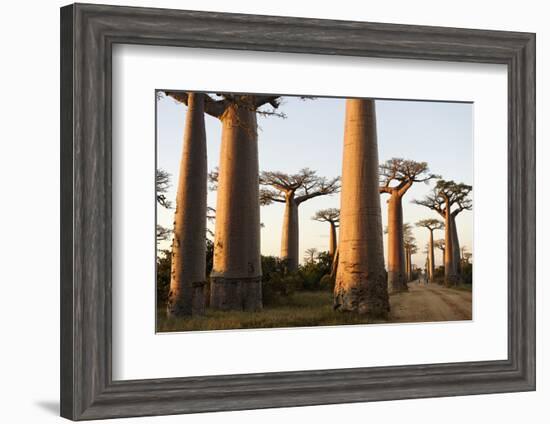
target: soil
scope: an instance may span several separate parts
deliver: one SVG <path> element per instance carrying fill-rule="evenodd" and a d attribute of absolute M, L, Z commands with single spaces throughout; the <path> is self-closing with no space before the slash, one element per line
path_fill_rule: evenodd
<path fill-rule="evenodd" d="M 415 282 L 408 283 L 409 293 L 398 293 L 390 297 L 391 310 L 388 322 L 422 322 L 445 321 L 468 320 L 472 320 L 472 292 L 463 290 L 448 288 L 435 284 L 427 284 Z"/>

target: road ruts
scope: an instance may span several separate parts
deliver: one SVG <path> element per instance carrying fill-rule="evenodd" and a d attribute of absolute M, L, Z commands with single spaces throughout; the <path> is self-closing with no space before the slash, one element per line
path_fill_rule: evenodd
<path fill-rule="evenodd" d="M 436 284 L 418 284 L 416 281 L 409 284 L 409 292 L 393 294 L 390 298 L 391 311 L 389 321 L 392 322 L 424 322 L 447 321 L 468 320 L 472 320 L 472 293 L 468 291 L 464 291 L 446 288 Z"/>

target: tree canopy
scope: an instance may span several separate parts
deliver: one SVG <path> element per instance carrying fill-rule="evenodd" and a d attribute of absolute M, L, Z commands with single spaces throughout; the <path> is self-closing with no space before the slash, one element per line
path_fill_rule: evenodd
<path fill-rule="evenodd" d="M 402 196 L 410 187 L 414 182 L 422 182 L 426 183 L 430 180 L 436 178 L 441 178 L 437 175 L 429 173 L 429 168 L 427 162 L 420 162 L 399 158 L 392 158 L 379 165 L 380 187 L 379 189 L 381 193 L 391 193 L 395 191 Z"/>
<path fill-rule="evenodd" d="M 162 206 L 166 208 L 171 208 L 172 206 L 171 202 L 166 199 L 166 194 L 170 186 L 170 182 L 171 176 L 168 172 L 162 169 L 156 169 L 156 201 Z"/>
<path fill-rule="evenodd" d="M 260 191 L 260 200 L 263 206 L 274 202 L 286 203 L 287 198 L 293 198 L 297 204 L 318 196 L 334 194 L 340 190 L 340 177 L 329 179 L 318 176 L 316 172 L 308 168 L 304 168 L 295 174 L 288 174 L 276 171 L 263 171 L 260 176 L 260 184 L 263 186 Z"/>
<path fill-rule="evenodd" d="M 412 225 L 408 223 L 404 223 L 403 226 L 403 240 L 405 249 L 409 251 L 412 254 L 417 252 L 417 248 L 416 239 L 413 234 L 412 231 Z"/>
<path fill-rule="evenodd" d="M 315 214 L 311 219 L 316 221 L 323 222 L 328 222 L 332 224 L 336 224 L 340 222 L 339 221 L 340 210 L 336 208 L 330 208 L 326 209 L 318 210 Z"/>
<path fill-rule="evenodd" d="M 447 207 L 449 208 L 449 212 L 454 216 L 464 210 L 471 210 L 472 206 L 472 201 L 469 195 L 472 189 L 472 186 L 461 183 L 457 183 L 451 180 L 446 180 L 440 179 L 437 182 L 431 194 L 426 195 L 424 199 L 420 200 L 413 200 L 413 203 L 427 207 L 435 211 L 444 217 L 447 211 Z"/>
<path fill-rule="evenodd" d="M 441 221 L 437 219 L 425 219 L 417 222 L 416 221 L 416 226 L 419 227 L 423 227 L 428 229 L 431 231 L 444 228 L 444 223 Z"/>
<path fill-rule="evenodd" d="M 267 116 L 272 115 L 285 118 L 284 113 L 277 111 L 281 103 L 280 96 L 256 95 L 222 93 L 210 94 L 203 93 L 205 100 L 205 113 L 217 118 L 221 118 L 229 106 L 234 106 L 256 112 L 261 115 Z M 189 100 L 189 93 L 178 91 L 164 91 L 164 94 L 172 98 L 176 101 L 187 105 Z M 265 105 L 269 105 L 269 108 L 261 108 Z"/>

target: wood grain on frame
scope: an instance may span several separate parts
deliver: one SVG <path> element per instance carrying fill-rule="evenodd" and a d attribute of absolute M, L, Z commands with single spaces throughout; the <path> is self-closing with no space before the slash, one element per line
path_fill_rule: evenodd
<path fill-rule="evenodd" d="M 296 406 L 535 390 L 535 34 L 524 33 L 233 14 L 76 4 L 61 8 L 61 416 L 75 420 Z M 115 43 L 299 53 L 504 64 L 508 66 L 509 93 L 508 172 L 508 283 L 509 291 L 508 360 L 417 365 L 141 380 L 111 381 L 111 247 L 112 243 L 111 186 L 111 51 Z"/>

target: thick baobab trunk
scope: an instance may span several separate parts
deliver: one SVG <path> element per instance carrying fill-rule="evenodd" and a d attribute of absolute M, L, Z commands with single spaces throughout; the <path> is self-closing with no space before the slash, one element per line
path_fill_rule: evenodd
<path fill-rule="evenodd" d="M 444 260 L 445 268 L 445 283 L 447 286 L 452 285 L 457 285 L 459 277 L 458 279 L 457 269 L 455 261 L 453 240 L 452 219 L 450 212 L 447 212 L 445 216 L 445 262 Z M 449 205 L 446 205 L 446 210 L 449 211 Z"/>
<path fill-rule="evenodd" d="M 347 99 L 346 109 L 341 198 L 339 256 L 334 293 L 334 308 L 341 311 L 354 311 L 376 317 L 386 317 L 389 310 L 389 303 L 387 287 L 387 276 L 384 266 L 378 168 L 378 151 L 376 131 L 375 104 L 373 100 L 355 99 Z"/>
<path fill-rule="evenodd" d="M 388 284 L 390 292 L 408 291 L 406 271 L 406 262 L 403 241 L 403 227 L 402 204 L 401 196 L 395 190 L 391 195 L 388 201 Z"/>
<path fill-rule="evenodd" d="M 169 315 L 175 316 L 203 314 L 205 309 L 206 255 L 206 237 L 207 179 L 207 163 L 206 140 L 204 113 L 204 94 L 196 93 L 190 93 L 188 97 L 187 111 L 182 156 L 181 157 L 174 223 L 174 235 L 172 245 L 172 257 L 170 291 L 167 311 Z"/>
<path fill-rule="evenodd" d="M 330 233 L 329 250 L 329 254 L 331 258 L 334 258 L 337 246 L 337 245 L 336 224 L 333 222 L 329 222 L 330 226 Z"/>
<path fill-rule="evenodd" d="M 434 258 L 434 247 L 433 234 L 433 230 L 430 229 L 429 235 L 428 256 L 428 270 L 427 268 L 429 282 L 434 280 L 435 269 Z"/>
<path fill-rule="evenodd" d="M 260 238 L 259 181 L 256 113 L 248 108 L 231 105 L 220 118 L 222 122 L 222 135 L 217 198 L 213 269 L 211 275 L 211 295 L 210 306 L 217 309 L 254 311 L 262 309 Z"/>
<path fill-rule="evenodd" d="M 289 271 L 295 271 L 298 269 L 299 259 L 299 230 L 298 205 L 293 197 L 294 196 L 288 196 L 286 202 L 283 223 L 283 229 L 281 243 L 281 257 L 287 261 L 287 266 Z"/>

